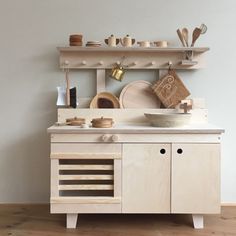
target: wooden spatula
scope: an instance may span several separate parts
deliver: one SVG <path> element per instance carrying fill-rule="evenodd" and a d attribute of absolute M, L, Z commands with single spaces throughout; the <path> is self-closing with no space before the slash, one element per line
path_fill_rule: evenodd
<path fill-rule="evenodd" d="M 189 46 L 188 41 L 188 29 L 187 28 L 183 28 L 182 31 L 182 35 L 187 47 Z"/>
<path fill-rule="evenodd" d="M 202 30 L 201 29 L 196 27 L 193 32 L 192 38 L 192 42 L 191 47 L 193 47 L 196 41 L 199 37 L 201 34 Z"/>
<path fill-rule="evenodd" d="M 179 38 L 181 42 L 184 47 L 186 46 L 185 43 L 182 33 L 179 28 L 178 30 L 177 28 L 177 33 Z"/>

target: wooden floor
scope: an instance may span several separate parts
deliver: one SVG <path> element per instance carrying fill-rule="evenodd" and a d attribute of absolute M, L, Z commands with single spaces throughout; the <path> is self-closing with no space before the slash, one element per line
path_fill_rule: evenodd
<path fill-rule="evenodd" d="M 0 236 L 60 236 L 64 235 L 95 236 L 157 236 L 168 236 L 172 235 L 177 236 L 188 236 L 193 235 L 207 236 L 212 235 L 217 236 L 221 235 L 228 236 L 236 236 L 236 207 L 222 207 L 222 215 L 209 215 L 205 217 L 205 228 L 202 230 L 196 230 L 192 228 L 192 221 L 190 215 L 107 215 L 80 215 L 77 229 L 65 229 L 65 215 L 51 215 L 49 212 L 49 205 L 0 205 Z"/>

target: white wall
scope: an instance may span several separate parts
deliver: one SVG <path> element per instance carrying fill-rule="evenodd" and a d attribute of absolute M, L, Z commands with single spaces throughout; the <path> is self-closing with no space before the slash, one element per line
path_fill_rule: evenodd
<path fill-rule="evenodd" d="M 210 122 L 214 123 L 225 128 L 227 133 L 223 136 L 222 157 L 222 202 L 236 202 L 236 152 L 234 148 L 236 138 L 235 111 L 236 92 L 235 65 L 236 51 L 234 47 L 236 40 L 236 11 L 236 0 L 196 0 L 147 0 L 143 1 L 131 0 L 102 0 L 98 1 L 90 0 L 49 0 L 45 1 L 33 0 L 0 0 L 0 104 L 1 112 L 0 151 L 0 202 L 49 202 L 49 138 L 45 129 L 56 120 L 56 94 L 55 87 L 63 83 L 63 75 L 58 68 L 58 54 L 56 50 L 57 46 L 67 45 L 68 35 L 72 33 L 83 33 L 86 40 L 90 39 L 101 40 L 108 36 L 112 33 L 119 36 L 123 36 L 128 33 L 140 40 L 145 39 L 152 40 L 167 39 L 174 45 L 179 45 L 176 33 L 176 28 L 185 26 L 192 29 L 204 22 L 208 26 L 209 30 L 198 42 L 196 46 L 208 46 L 212 49 L 207 54 L 208 68 L 194 72 L 180 73 L 184 81 L 194 97 L 205 97 L 208 105 L 210 116 Z M 95 94 L 92 83 L 94 72 L 83 72 L 73 74 L 74 83 L 84 88 L 79 91 L 81 97 Z M 129 79 L 153 79 L 155 75 L 151 72 L 147 73 L 132 72 L 128 74 Z"/>

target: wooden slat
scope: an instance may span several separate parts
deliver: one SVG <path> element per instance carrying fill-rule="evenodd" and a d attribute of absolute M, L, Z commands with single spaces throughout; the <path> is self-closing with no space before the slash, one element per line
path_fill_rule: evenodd
<path fill-rule="evenodd" d="M 119 197 L 121 196 L 122 182 L 121 184 L 122 178 L 122 161 L 117 159 L 118 160 L 114 160 L 114 197 Z"/>
<path fill-rule="evenodd" d="M 102 141 L 102 143 L 97 140 L 99 142 L 95 143 L 91 143 L 87 142 L 88 143 L 83 142 L 75 143 L 67 142 L 66 138 L 63 143 L 59 142 L 61 143 L 55 142 L 57 143 L 51 143 L 51 154 L 55 153 L 55 154 L 59 153 L 60 154 L 66 153 L 71 154 L 77 153 L 78 154 L 98 154 L 102 155 L 103 153 L 106 154 L 121 154 L 122 151 L 121 144 L 117 143 L 107 143 Z M 101 139 L 102 135 L 100 132 L 99 138 Z M 85 117 L 87 116 L 82 116 Z"/>
<path fill-rule="evenodd" d="M 121 203 L 121 198 L 119 197 L 113 198 L 115 197 L 53 197 L 55 198 L 50 198 L 50 202 L 53 203 L 70 203 L 87 204 L 102 204 L 117 203 Z"/>
<path fill-rule="evenodd" d="M 88 203 L 81 202 L 77 203 L 71 203 L 66 200 L 63 200 L 62 203 L 51 203 L 50 206 L 51 213 L 60 213 L 58 214 L 64 213 L 68 214 L 67 213 L 71 214 L 72 213 L 76 214 L 85 213 L 92 213 L 94 214 L 99 213 L 97 214 L 106 213 L 121 213 L 121 202 L 114 202 L 110 200 L 105 203 L 103 203 L 100 201 L 87 201 Z M 58 231 L 56 235 L 58 236 Z"/>
<path fill-rule="evenodd" d="M 83 164 L 79 165 L 72 164 L 68 165 L 59 165 L 59 169 L 62 170 L 113 170 L 113 165 L 108 165 L 110 164 L 104 165 L 105 164 L 101 165 L 81 165 Z"/>
<path fill-rule="evenodd" d="M 96 86 L 97 94 L 102 92 L 106 91 L 105 87 L 106 87 L 105 83 L 106 73 L 105 69 L 97 69 L 96 72 L 97 72 L 96 75 L 96 83 L 97 81 Z"/>
<path fill-rule="evenodd" d="M 51 197 L 58 197 L 59 195 L 58 183 L 59 183 L 58 177 L 59 169 L 59 160 L 55 159 L 54 159 L 52 160 L 51 161 L 51 180 L 50 189 Z"/>
<path fill-rule="evenodd" d="M 113 180 L 113 175 L 59 175 L 59 180 Z"/>
<path fill-rule="evenodd" d="M 88 185 L 61 185 L 59 186 L 59 190 L 113 190 L 114 188 L 115 187 L 111 184 L 92 184 Z"/>
<path fill-rule="evenodd" d="M 78 153 L 52 153 L 50 156 L 51 159 L 119 159 L 121 158 L 121 154 L 113 153 L 104 153 L 100 154 L 96 153 L 82 153 L 84 154 Z"/>

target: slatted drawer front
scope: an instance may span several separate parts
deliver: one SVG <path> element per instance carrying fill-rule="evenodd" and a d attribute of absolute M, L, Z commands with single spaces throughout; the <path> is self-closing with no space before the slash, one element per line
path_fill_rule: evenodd
<path fill-rule="evenodd" d="M 114 197 L 114 159 L 60 159 L 58 168 L 59 196 L 67 197 L 92 197 L 96 196 L 101 197 Z"/>

